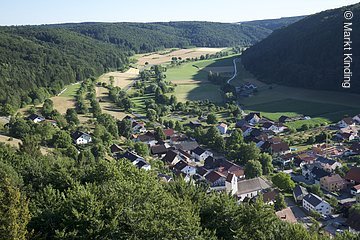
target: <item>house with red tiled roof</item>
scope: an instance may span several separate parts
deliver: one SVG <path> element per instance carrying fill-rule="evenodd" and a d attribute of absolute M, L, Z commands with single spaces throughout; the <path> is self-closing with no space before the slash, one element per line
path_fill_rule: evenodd
<path fill-rule="evenodd" d="M 360 153 L 360 142 L 356 142 L 352 144 L 349 149 L 349 155 L 359 155 Z"/>
<path fill-rule="evenodd" d="M 350 192 L 351 194 L 356 196 L 356 195 L 360 194 L 360 184 L 353 186 L 350 190 Z"/>
<path fill-rule="evenodd" d="M 205 175 L 206 182 L 207 181 L 210 185 L 210 187 L 214 189 L 221 190 L 225 189 L 225 183 L 226 177 L 222 174 L 216 171 L 212 171 Z"/>
<path fill-rule="evenodd" d="M 348 118 L 344 118 L 336 124 L 339 126 L 337 127 L 344 128 L 351 126 L 355 126 L 355 121 L 350 117 L 346 117 Z"/>
<path fill-rule="evenodd" d="M 166 138 L 166 139 L 170 139 L 175 133 L 175 130 L 173 129 L 169 129 L 171 128 L 163 130 L 164 134 Z"/>
<path fill-rule="evenodd" d="M 275 213 L 280 220 L 285 221 L 291 223 L 297 223 L 297 220 L 295 216 L 290 207 L 288 207 L 284 209 Z"/>
<path fill-rule="evenodd" d="M 347 173 L 344 178 L 351 183 L 356 185 L 359 184 L 360 184 L 360 167 L 354 167 L 350 169 Z"/>

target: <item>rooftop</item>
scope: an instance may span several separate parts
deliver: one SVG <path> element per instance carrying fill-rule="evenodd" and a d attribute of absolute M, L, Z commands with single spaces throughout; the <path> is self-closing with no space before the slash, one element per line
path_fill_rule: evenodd
<path fill-rule="evenodd" d="M 265 180 L 259 177 L 257 178 L 249 179 L 241 181 L 238 182 L 238 189 L 237 194 L 240 195 L 246 193 L 267 189 L 271 187 Z"/>
<path fill-rule="evenodd" d="M 314 207 L 318 206 L 323 200 L 318 196 L 314 194 L 311 193 L 307 195 L 302 199 L 306 201 Z"/>

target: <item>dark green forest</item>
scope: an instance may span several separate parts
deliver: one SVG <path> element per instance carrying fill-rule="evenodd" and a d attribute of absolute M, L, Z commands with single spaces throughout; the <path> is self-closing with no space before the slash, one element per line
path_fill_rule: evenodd
<path fill-rule="evenodd" d="M 242 22 L 241 23 L 248 25 L 260 27 L 272 30 L 272 31 L 285 27 L 298 21 L 306 17 L 304 16 L 298 16 L 294 17 L 285 17 L 277 19 L 272 19 L 258 20 Z"/>
<path fill-rule="evenodd" d="M 328 239 L 308 230 L 300 225 L 283 222 L 276 217 L 273 207 L 265 204 L 260 200 L 252 204 L 245 203 L 240 205 L 228 195 L 216 193 L 207 194 L 204 188 L 179 180 L 169 183 L 165 183 L 158 180 L 155 173 L 140 170 L 125 161 L 110 161 L 100 158 L 96 160 L 88 154 L 79 154 L 60 148 L 50 155 L 42 156 L 33 141 L 25 141 L 19 151 L 0 143 L 0 227 L 0 239 L 12 240 L 35 239 L 204 239 L 242 239 L 246 240 L 271 239 L 282 239 L 305 240 Z M 335 239 L 357 239 L 347 233 Z"/>
<path fill-rule="evenodd" d="M 89 78 L 91 76 L 97 76 L 110 69 L 122 69 L 128 62 L 126 52 L 113 46 L 101 42 L 72 32 L 61 29 L 53 29 L 38 27 L 31 27 L 0 27 L 0 102 L 4 104 L 7 103 L 15 108 L 32 103 L 37 104 L 45 100 L 48 96 L 60 92 L 64 85 Z"/>
<path fill-rule="evenodd" d="M 177 47 L 181 48 L 190 46 L 205 47 L 212 47 L 247 46 L 252 45 L 268 36 L 271 31 L 267 29 L 258 26 L 233 24 L 227 23 L 201 22 L 174 22 L 164 23 L 161 22 L 157 23 L 91 23 L 71 24 L 51 25 L 51 27 L 59 28 L 64 28 L 96 39 L 104 42 L 113 44 L 124 49 L 139 53 L 150 52 L 165 48 Z"/>
<path fill-rule="evenodd" d="M 305 18 L 289 26 L 275 31 L 267 38 L 245 51 L 243 55 L 242 60 L 246 68 L 258 77 L 262 81 L 269 83 L 277 83 L 285 85 L 317 89 L 335 90 L 339 91 L 343 90 L 341 84 L 343 80 L 343 61 L 344 25 L 343 27 L 344 18 L 343 14 L 345 10 L 352 10 L 355 16 L 360 16 L 360 3 L 352 6 L 338 9 L 325 11 Z M 353 60 L 352 67 L 353 75 L 351 84 L 351 88 L 345 90 L 360 94 L 360 72 L 357 70 L 360 69 L 360 18 L 354 17 L 352 20 L 352 26 L 353 30 L 351 35 Z"/>

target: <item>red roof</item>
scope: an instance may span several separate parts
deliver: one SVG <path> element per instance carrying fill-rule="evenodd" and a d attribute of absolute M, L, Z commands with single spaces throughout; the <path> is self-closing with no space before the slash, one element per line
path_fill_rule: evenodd
<path fill-rule="evenodd" d="M 163 131 L 166 137 L 170 137 L 174 135 L 175 131 L 172 129 L 166 129 Z"/>
<path fill-rule="evenodd" d="M 349 170 L 349 172 L 345 175 L 345 179 L 347 180 L 351 180 L 354 181 L 358 183 L 360 183 L 360 167 L 354 167 Z"/>

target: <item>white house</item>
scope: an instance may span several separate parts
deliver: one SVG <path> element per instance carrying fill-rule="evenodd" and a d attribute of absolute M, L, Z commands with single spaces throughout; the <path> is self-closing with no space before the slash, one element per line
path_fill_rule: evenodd
<path fill-rule="evenodd" d="M 354 122 L 355 121 L 359 126 L 360 124 L 360 114 L 357 115 L 352 118 Z"/>
<path fill-rule="evenodd" d="M 332 211 L 332 209 L 329 203 L 325 201 L 317 195 L 310 193 L 303 198 L 303 207 L 308 211 L 313 211 L 317 212 L 322 215 L 330 215 Z"/>
<path fill-rule="evenodd" d="M 267 130 L 272 131 L 275 133 L 280 133 L 284 131 L 285 130 L 285 126 L 281 123 L 275 123 L 269 122 L 265 122 L 262 127 L 263 130 Z"/>
<path fill-rule="evenodd" d="M 269 189 L 271 187 L 269 183 L 268 183 L 263 179 L 259 177 L 257 178 L 250 179 L 239 181 L 238 180 L 237 186 L 237 190 L 236 194 L 235 194 L 240 202 L 244 201 L 245 198 L 252 198 L 263 192 L 263 190 Z"/>
<path fill-rule="evenodd" d="M 227 177 L 225 182 L 225 186 L 226 192 L 231 194 L 232 195 L 236 194 L 238 190 L 238 179 L 236 175 L 231 173 L 229 173 Z"/>
<path fill-rule="evenodd" d="M 45 118 L 39 115 L 35 114 L 31 114 L 28 118 L 30 120 L 34 122 L 35 123 L 39 123 L 45 121 Z"/>
<path fill-rule="evenodd" d="M 89 134 L 79 131 L 75 131 L 75 132 L 71 134 L 71 136 L 73 140 L 73 141 L 76 145 L 80 145 L 87 144 L 92 142 L 92 138 Z"/>
<path fill-rule="evenodd" d="M 259 122 L 261 118 L 261 117 L 260 113 L 256 113 L 252 112 L 253 113 L 249 113 L 245 118 L 245 120 L 249 123 L 253 125 L 259 123 Z"/>
<path fill-rule="evenodd" d="M 133 121 L 132 124 L 132 129 L 134 133 L 145 133 L 147 130 L 145 126 L 145 123 L 143 122 L 139 122 Z"/>
<path fill-rule="evenodd" d="M 356 195 L 360 194 L 360 184 L 358 185 L 353 186 L 350 190 L 350 192 L 352 195 Z"/>
<path fill-rule="evenodd" d="M 126 159 L 130 161 L 133 165 L 140 169 L 142 169 L 146 170 L 146 171 L 151 169 L 151 165 L 145 161 L 142 157 L 132 152 L 128 151 L 124 152 L 126 153 L 120 154 L 116 154 L 116 159 Z"/>
<path fill-rule="evenodd" d="M 179 162 L 175 164 L 174 169 L 175 169 L 187 175 L 193 176 L 192 175 L 196 174 L 196 167 L 191 166 L 184 161 L 182 160 L 179 161 Z"/>
<path fill-rule="evenodd" d="M 284 166 L 288 165 L 292 162 L 294 161 L 294 155 L 289 153 L 288 154 L 277 156 L 276 161 L 280 163 Z"/>
<path fill-rule="evenodd" d="M 178 163 L 181 159 L 179 157 L 178 153 L 172 150 L 169 150 L 166 154 L 162 159 L 163 162 L 172 166 Z"/>
<path fill-rule="evenodd" d="M 213 157 L 213 153 L 209 151 L 202 149 L 204 148 L 198 147 L 193 150 L 192 151 L 192 156 L 198 161 L 203 161 L 208 157 L 210 156 Z"/>
<path fill-rule="evenodd" d="M 245 125 L 241 127 L 242 133 L 243 131 L 243 136 L 245 137 L 249 136 L 254 128 L 253 127 L 248 125 Z"/>
<path fill-rule="evenodd" d="M 350 117 L 348 117 L 343 119 L 337 123 L 338 127 L 343 128 L 345 128 L 351 126 L 355 126 L 355 121 Z"/>
<path fill-rule="evenodd" d="M 315 162 L 315 164 L 327 171 L 329 171 L 331 172 L 336 170 L 336 168 L 341 168 L 342 166 L 342 164 L 340 162 L 330 159 L 323 157 L 318 157 Z"/>
<path fill-rule="evenodd" d="M 223 123 L 222 123 L 218 125 L 217 128 L 221 134 L 226 134 L 228 129 L 228 128 L 227 124 Z"/>
<path fill-rule="evenodd" d="M 146 162 L 147 161 L 142 160 L 140 161 L 136 164 L 134 165 L 140 169 L 142 169 L 146 171 L 151 170 L 151 165 Z"/>

